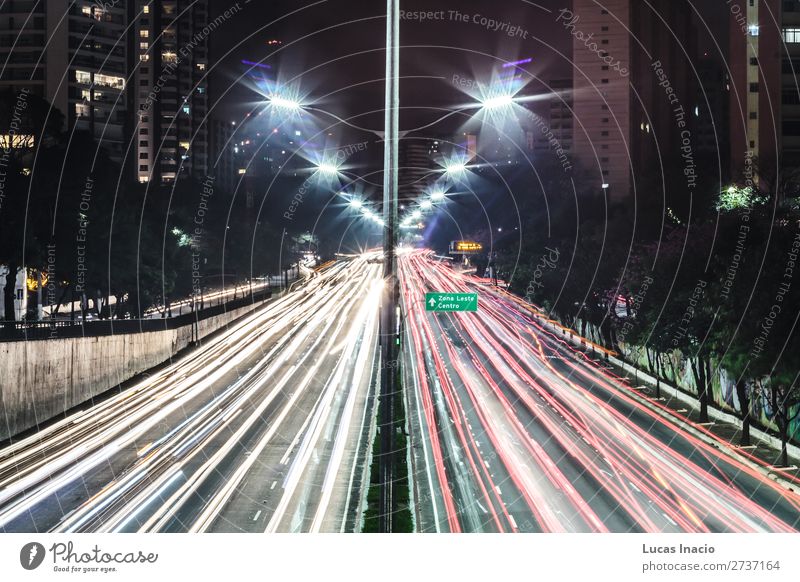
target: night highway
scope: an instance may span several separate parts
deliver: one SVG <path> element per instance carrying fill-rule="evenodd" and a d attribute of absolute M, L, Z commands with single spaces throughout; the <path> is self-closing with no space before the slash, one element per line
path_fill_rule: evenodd
<path fill-rule="evenodd" d="M 359 518 L 361 490 L 372 422 L 377 304 L 381 286 L 378 268 L 363 256 L 314 272 L 298 288 L 255 312 L 225 332 L 115 396 L 80 411 L 0 451 L 0 525 L 3 531 L 54 532 L 352 531 Z"/>
<path fill-rule="evenodd" d="M 795 581 L 800 573 L 800 51 L 800 0 L 78 0 L 0 0 L 0 569 L 4 581 L 107 575 L 107 580 L 288 580 L 619 581 Z"/>
<path fill-rule="evenodd" d="M 549 329 L 523 301 L 432 257 L 429 252 L 412 252 L 400 259 L 407 332 L 406 373 L 417 515 L 420 531 L 565 532 L 792 532 L 800 528 L 800 496 L 779 485 L 742 458 L 732 457 L 692 432 L 680 428 L 662 405 L 638 396 L 629 383 L 623 382 Z M 426 313 L 421 307 L 425 292 L 429 290 L 479 293 L 479 313 Z"/>

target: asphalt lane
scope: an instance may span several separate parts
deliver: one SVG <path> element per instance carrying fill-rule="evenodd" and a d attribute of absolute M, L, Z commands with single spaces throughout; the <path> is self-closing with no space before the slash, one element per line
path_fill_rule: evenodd
<path fill-rule="evenodd" d="M 657 411 L 658 403 L 637 395 L 634 389 L 544 327 L 534 311 L 520 300 L 433 259 L 431 254 L 417 251 L 403 255 L 400 268 L 405 318 L 405 373 L 411 434 L 412 470 L 416 516 L 420 531 L 673 532 L 688 531 L 707 532 L 796 531 L 800 525 L 800 497 L 772 481 L 745 459 L 726 453 Z M 433 292 L 479 292 L 478 313 L 426 313 L 423 294 Z"/>
<path fill-rule="evenodd" d="M 374 403 L 370 371 L 375 362 L 375 341 L 381 269 L 361 255 L 314 274 L 299 289 L 265 306 L 155 375 L 96 406 L 90 407 L 0 451 L 0 529 L 11 532 L 150 531 L 337 531 L 354 523 L 358 505 L 351 502 L 360 495 Z"/>

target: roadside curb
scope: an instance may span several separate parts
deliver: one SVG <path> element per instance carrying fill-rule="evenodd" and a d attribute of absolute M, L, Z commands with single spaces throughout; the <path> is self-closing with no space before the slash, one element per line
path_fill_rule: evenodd
<path fill-rule="evenodd" d="M 701 407 L 698 399 L 682 390 L 663 381 L 659 381 L 646 372 L 612 355 L 608 350 L 584 337 L 577 332 L 552 320 L 532 306 L 509 293 L 505 293 L 527 307 L 532 314 L 539 320 L 541 325 L 552 332 L 554 338 L 566 341 L 584 350 L 587 355 L 591 355 L 596 345 L 597 349 L 596 353 L 602 356 L 607 362 L 627 373 L 633 374 L 636 381 L 642 381 L 654 389 L 657 385 L 662 393 L 687 405 L 696 411 Z M 629 388 L 626 392 L 649 409 L 675 424 L 708 444 L 741 461 L 786 489 L 796 493 L 800 492 L 800 483 L 789 480 L 779 473 L 755 462 L 738 450 L 734 444 L 697 427 L 693 421 L 665 405 L 658 406 L 653 403 L 653 399 Z M 740 418 L 709 404 L 708 413 L 710 418 L 741 430 L 742 422 Z M 780 451 L 781 444 L 778 438 L 757 427 L 751 426 L 750 431 L 751 438 L 759 441 L 774 450 Z M 787 451 L 790 458 L 800 459 L 800 447 L 788 442 Z"/>

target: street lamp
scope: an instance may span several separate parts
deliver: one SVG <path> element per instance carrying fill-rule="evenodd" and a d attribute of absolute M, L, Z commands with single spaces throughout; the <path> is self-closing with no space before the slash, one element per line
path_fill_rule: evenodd
<path fill-rule="evenodd" d="M 445 168 L 445 172 L 451 175 L 456 174 L 460 174 L 466 170 L 466 164 L 459 162 L 454 162 L 449 164 Z"/>
<path fill-rule="evenodd" d="M 393 453 L 395 437 L 393 400 L 396 396 L 397 367 L 399 350 L 395 342 L 397 331 L 399 288 L 397 273 L 396 256 L 398 217 L 397 211 L 398 199 L 399 84 L 400 0 L 387 0 L 385 96 L 383 219 L 385 224 L 383 245 L 384 265 L 384 284 L 380 318 L 381 348 L 380 420 L 381 434 L 379 465 L 380 502 L 379 511 L 379 531 L 387 533 L 391 532 L 394 503 L 393 488 L 394 474 Z"/>
<path fill-rule="evenodd" d="M 511 106 L 514 102 L 514 97 L 509 94 L 504 94 L 502 95 L 494 96 L 486 99 L 481 102 L 482 108 L 489 110 L 501 108 Z"/>
<path fill-rule="evenodd" d="M 325 175 L 334 176 L 338 174 L 339 170 L 337 166 L 333 164 L 329 163 L 321 163 L 317 165 L 317 171 Z"/>
<path fill-rule="evenodd" d="M 352 199 L 350 205 L 383 226 L 383 274 L 384 282 L 380 318 L 380 339 L 381 361 L 379 408 L 380 443 L 378 461 L 378 481 L 380 493 L 379 510 L 379 531 L 391 532 L 394 507 L 392 488 L 394 477 L 393 457 L 395 426 L 393 401 L 396 397 L 399 343 L 399 285 L 397 275 L 398 196 L 399 80 L 400 0 L 387 0 L 385 95 L 385 123 L 383 132 L 366 129 L 336 115 L 287 96 L 286 92 L 268 97 L 268 104 L 289 112 L 318 112 L 332 117 L 344 125 L 378 134 L 384 142 L 383 218 L 379 218 Z M 409 131 L 420 131 L 468 109 L 476 109 L 487 117 L 504 117 L 505 109 L 524 99 L 515 98 L 516 92 L 507 86 L 476 103 L 454 109 L 438 120 Z M 422 210 L 432 208 L 433 202 L 444 200 L 444 191 L 437 191 L 419 205 Z M 465 171 L 466 163 L 452 163 L 445 171 L 452 176 Z M 330 164 L 320 164 L 317 169 L 324 174 L 338 173 L 338 168 Z M 418 209 L 411 212 L 411 220 L 419 220 L 423 213 Z"/>
<path fill-rule="evenodd" d="M 271 105 L 282 109 L 286 109 L 292 111 L 299 111 L 302 107 L 299 102 L 289 98 L 275 95 L 269 97 L 268 102 Z"/>

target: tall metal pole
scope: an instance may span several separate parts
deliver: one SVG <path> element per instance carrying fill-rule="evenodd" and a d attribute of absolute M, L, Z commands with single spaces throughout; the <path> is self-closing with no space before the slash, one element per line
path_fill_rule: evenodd
<path fill-rule="evenodd" d="M 396 262 L 398 186 L 399 94 L 399 0 L 387 0 L 387 26 L 384 155 L 384 189 L 383 204 L 385 228 L 383 244 L 384 288 L 381 306 L 381 354 L 380 421 L 381 430 L 379 467 L 380 477 L 380 507 L 379 528 L 381 532 L 391 532 L 394 507 L 393 494 L 394 464 L 393 464 L 395 437 L 393 398 L 396 392 L 396 380 L 398 349 L 396 344 L 397 310 L 399 291 Z"/>

